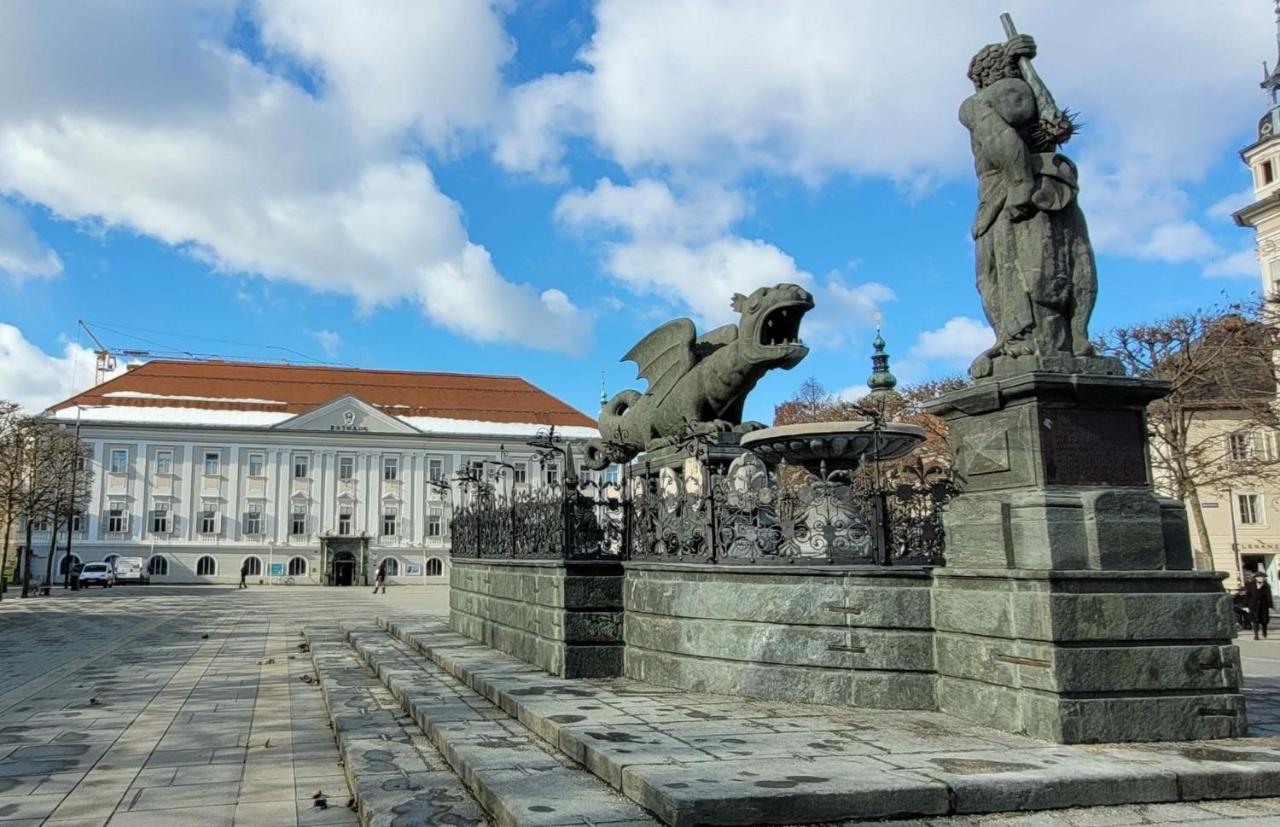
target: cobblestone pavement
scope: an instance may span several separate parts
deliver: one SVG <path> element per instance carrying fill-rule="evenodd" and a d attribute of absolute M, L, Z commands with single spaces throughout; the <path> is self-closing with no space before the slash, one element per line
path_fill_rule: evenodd
<path fill-rule="evenodd" d="M 310 656 L 298 649 L 300 629 L 309 623 L 369 619 L 379 614 L 443 614 L 447 609 L 446 587 L 400 587 L 375 597 L 367 589 L 155 587 L 55 593 L 54 597 L 0 602 L 0 826 L 180 825 L 348 825 L 356 823 L 318 688 L 302 679 L 311 674 Z M 1280 825 L 1280 799 L 1066 810 L 1013 816 L 963 817 L 887 824 L 1064 826 L 1155 824 Z M 1280 641 L 1240 641 L 1248 685 L 1250 718 L 1259 733 L 1280 734 Z M 315 807 L 315 792 L 322 791 L 328 808 Z"/>

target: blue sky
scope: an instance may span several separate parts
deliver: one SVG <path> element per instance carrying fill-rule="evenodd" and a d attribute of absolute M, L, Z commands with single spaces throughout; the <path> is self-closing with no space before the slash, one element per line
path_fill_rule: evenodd
<path fill-rule="evenodd" d="M 610 394 L 633 383 L 634 369 L 617 358 L 656 323 L 685 314 L 708 326 L 728 321 L 731 292 L 794 279 L 812 287 L 820 304 L 803 331 L 813 353 L 795 370 L 768 376 L 752 398 L 747 415 L 763 419 L 809 375 L 838 390 L 864 383 L 875 315 L 880 312 L 899 376 L 912 380 L 961 372 L 984 341 L 968 232 L 975 200 L 966 133 L 955 120 L 969 55 L 1000 36 L 997 12 L 1007 9 L 1041 47 L 1036 64 L 1060 102 L 1080 112 L 1086 129 L 1066 147 L 1082 168 L 1082 202 L 1098 249 L 1101 289 L 1093 330 L 1158 317 L 1258 289 L 1251 234 L 1232 225 L 1228 212 L 1248 202 L 1249 175 L 1238 157 L 1265 109 L 1260 62 L 1277 58 L 1273 9 L 1267 0 L 1083 0 L 1079 2 L 703 2 L 321 3 L 308 0 L 174 0 L 149 4 L 29 3 L 0 6 L 0 394 L 39 408 L 92 378 L 76 319 L 88 319 L 110 347 L 333 362 L 367 367 L 517 374 L 594 414 L 603 369 Z"/>

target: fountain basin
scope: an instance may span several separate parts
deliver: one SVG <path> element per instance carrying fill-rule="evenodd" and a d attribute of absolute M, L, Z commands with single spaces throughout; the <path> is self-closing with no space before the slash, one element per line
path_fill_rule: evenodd
<path fill-rule="evenodd" d="M 827 472 L 856 469 L 865 460 L 891 460 L 908 454 L 925 439 L 925 431 L 918 426 L 899 422 L 882 423 L 878 428 L 871 420 L 847 421 L 796 424 L 772 427 L 750 432 L 741 438 L 741 447 L 751 451 L 767 465 L 773 466 L 783 462 L 804 467 L 815 473 L 823 466 Z"/>

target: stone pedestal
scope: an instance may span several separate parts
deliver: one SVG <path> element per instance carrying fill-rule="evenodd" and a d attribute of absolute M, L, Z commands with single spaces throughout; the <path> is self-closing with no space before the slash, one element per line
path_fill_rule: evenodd
<path fill-rule="evenodd" d="M 939 710 L 999 728 L 1066 743 L 1124 740 L 1179 740 L 1244 735 L 1246 728 L 1229 600 L 1218 573 L 1192 572 L 1190 541 L 1182 504 L 1157 497 L 1151 486 L 1146 443 L 1145 405 L 1167 392 L 1167 384 L 1123 377 L 1032 373 L 986 381 L 940 398 L 929 409 L 948 423 L 961 493 L 945 512 L 947 570 L 936 571 L 933 603 Z"/>
<path fill-rule="evenodd" d="M 552 674 L 569 678 L 621 676 L 623 664 L 622 627 L 622 564 L 612 561 L 506 560 L 453 558 L 450 576 L 450 627 L 456 632 L 521 659 Z"/>

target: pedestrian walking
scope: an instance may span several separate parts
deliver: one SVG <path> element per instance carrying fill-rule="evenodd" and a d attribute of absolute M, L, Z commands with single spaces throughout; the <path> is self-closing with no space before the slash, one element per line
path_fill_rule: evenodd
<path fill-rule="evenodd" d="M 376 595 L 381 588 L 383 594 L 386 594 L 385 585 L 386 571 L 385 562 L 379 564 L 375 572 L 375 585 L 373 591 Z"/>
<path fill-rule="evenodd" d="M 246 580 L 249 570 L 247 559 L 242 564 L 240 571 L 240 579 L 238 588 L 243 589 L 247 588 Z"/>
<path fill-rule="evenodd" d="M 1259 571 L 1254 573 L 1253 580 L 1248 595 L 1248 606 L 1252 622 L 1255 641 L 1259 638 L 1259 631 L 1262 639 L 1267 639 L 1267 629 L 1269 622 L 1269 611 L 1274 608 L 1272 592 L 1263 572 Z"/>

